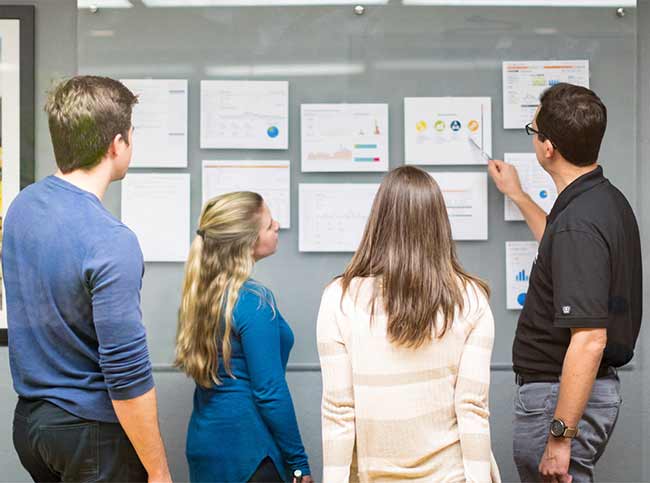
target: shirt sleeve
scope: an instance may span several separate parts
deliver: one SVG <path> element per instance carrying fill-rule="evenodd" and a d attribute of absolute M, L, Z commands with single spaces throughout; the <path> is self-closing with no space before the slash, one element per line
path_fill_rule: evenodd
<path fill-rule="evenodd" d="M 292 471 L 298 469 L 305 475 L 311 474 L 307 456 L 302 442 L 290 392 L 287 384 L 281 356 L 280 319 L 268 301 L 274 299 L 269 295 L 269 300 L 243 288 L 240 294 L 245 307 L 237 321 L 238 331 L 247 365 L 255 402 L 258 410 L 280 450 L 287 465 Z"/>
<path fill-rule="evenodd" d="M 140 292 L 144 266 L 142 254 L 136 236 L 124 226 L 114 230 L 109 237 L 103 238 L 84 263 L 84 270 L 92 301 L 93 320 L 98 340 L 99 362 L 111 399 L 116 400 L 132 399 L 141 396 L 153 388 L 154 384 L 140 305 Z"/>
<path fill-rule="evenodd" d="M 486 297 L 475 289 L 479 302 L 473 318 L 473 324 L 464 345 L 459 364 L 454 400 L 466 482 L 489 482 L 493 480 L 491 473 L 493 469 L 488 405 L 490 380 L 490 366 L 494 337 L 494 319 Z"/>
<path fill-rule="evenodd" d="M 323 459 L 323 483 L 347 483 L 350 479 L 354 456 L 356 431 L 355 424 L 355 407 L 352 364 L 341 329 L 338 324 L 337 312 L 340 302 L 341 290 L 337 284 L 333 284 L 325 290 L 322 298 L 317 321 L 317 342 L 322 374 L 322 417 Z"/>
<path fill-rule="evenodd" d="M 552 278 L 553 282 L 554 326 L 565 328 L 606 328 L 608 323 L 608 309 L 610 282 L 610 255 L 606 242 L 595 233 L 575 230 L 568 230 L 555 233 L 552 245 Z"/>

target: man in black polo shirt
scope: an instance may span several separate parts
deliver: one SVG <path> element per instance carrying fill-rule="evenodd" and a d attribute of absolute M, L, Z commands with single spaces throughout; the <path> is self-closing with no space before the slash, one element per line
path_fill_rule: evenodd
<path fill-rule="evenodd" d="M 488 170 L 498 189 L 517 204 L 539 244 L 538 255 L 532 270 L 526 302 L 520 316 L 513 346 L 513 362 L 518 388 L 515 402 L 514 459 L 522 481 L 593 481 L 595 464 L 602 454 L 617 420 L 620 406 L 620 383 L 615 369 L 631 361 L 641 322 L 642 302 L 642 270 L 639 231 L 634 214 L 624 195 L 605 178 L 597 159 L 607 120 L 606 107 L 592 90 L 568 84 L 557 84 L 544 93 L 534 121 L 525 128 L 532 135 L 536 158 L 553 179 L 560 194 L 549 216 L 522 191 L 516 169 L 503 161 L 491 161 Z"/>

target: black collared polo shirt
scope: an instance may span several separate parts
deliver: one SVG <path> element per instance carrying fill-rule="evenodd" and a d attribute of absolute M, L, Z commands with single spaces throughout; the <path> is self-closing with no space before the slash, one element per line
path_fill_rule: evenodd
<path fill-rule="evenodd" d="M 601 166 L 580 177 L 562 191 L 547 219 L 547 224 L 530 277 L 528 293 L 519 320 L 513 347 L 513 363 L 515 372 L 525 376 L 560 376 L 571 335 L 570 328 L 607 328 L 608 340 L 601 367 L 625 365 L 631 359 L 641 323 L 642 307 L 642 263 L 639 230 L 633 210 L 624 195 L 603 176 Z"/>

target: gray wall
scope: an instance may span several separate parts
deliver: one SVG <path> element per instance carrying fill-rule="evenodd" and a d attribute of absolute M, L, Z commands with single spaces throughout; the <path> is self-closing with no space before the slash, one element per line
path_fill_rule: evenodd
<path fill-rule="evenodd" d="M 650 0 L 641 0 L 638 9 L 638 23 L 639 27 L 638 46 L 639 67 L 638 72 L 638 102 L 639 108 L 638 125 L 639 138 L 638 149 L 639 175 L 637 180 L 639 196 L 639 217 L 642 239 L 642 249 L 645 256 L 644 287 L 644 302 L 647 314 L 650 309 L 648 295 L 648 287 L 650 287 L 650 263 L 648 257 L 650 250 L 650 190 L 646 187 L 650 178 L 650 27 Z M 642 466 L 642 477 L 644 481 L 650 481 L 650 427 L 650 383 L 648 379 L 650 375 L 650 331 L 647 326 L 641 333 L 639 344 L 641 348 L 641 358 L 643 370 L 639 376 L 642 395 L 639 418 L 642 426 L 642 455 L 644 455 Z"/>
<path fill-rule="evenodd" d="M 200 208 L 200 160 L 205 159 L 292 159 L 292 230 L 282 232 L 280 253 L 259 265 L 257 276 L 275 290 L 281 309 L 296 331 L 297 341 L 288 376 L 307 449 L 315 471 L 320 472 L 320 383 L 314 339 L 314 322 L 322 286 L 343 267 L 350 255 L 297 254 L 297 182 L 377 181 L 381 175 L 354 174 L 332 175 L 302 175 L 299 171 L 299 126 L 297 105 L 303 102 L 367 101 L 390 102 L 391 128 L 391 166 L 402 164 L 402 97 L 406 95 L 490 95 L 493 99 L 494 152 L 529 150 L 529 140 L 519 132 L 503 132 L 501 114 L 500 61 L 525 58 L 590 58 L 593 88 L 602 95 L 610 110 L 610 123 L 602 157 L 607 175 L 622 188 L 637 209 L 646 245 L 650 216 L 650 194 L 642 182 L 649 179 L 650 111 L 635 107 L 650 105 L 650 32 L 650 1 L 642 0 L 639 9 L 619 21 L 610 9 L 464 9 L 442 8 L 403 9 L 397 5 L 369 9 L 364 17 L 353 17 L 351 7 L 266 9 L 177 9 L 146 11 L 136 1 L 136 9 L 78 13 L 73 0 L 42 0 L 38 2 L 0 2 L 37 4 L 37 178 L 45 176 L 54 169 L 46 122 L 40 109 L 50 80 L 76 71 L 122 77 L 144 76 L 190 78 L 190 169 L 192 176 L 192 220 L 197 219 Z M 211 77 L 204 72 L 208 65 L 315 62 L 364 62 L 368 71 L 360 76 L 290 78 L 291 110 L 290 152 L 201 151 L 198 147 L 198 80 Z M 517 313 L 505 311 L 504 241 L 531 239 L 523 225 L 503 222 L 503 200 L 492 186 L 489 195 L 490 241 L 459 243 L 460 256 L 468 269 L 488 279 L 494 288 L 493 309 L 498 323 L 491 400 L 494 450 L 505 481 L 516 480 L 511 454 L 512 374 L 507 369 Z M 169 369 L 182 271 L 181 264 L 148 264 L 144 283 L 143 302 L 159 394 L 162 427 L 175 479 L 181 482 L 188 477 L 183 448 L 193 386 L 183 375 Z M 650 462 L 641 456 L 650 454 L 649 384 L 644 384 L 648 359 L 636 358 L 634 370 L 623 373 L 624 411 L 609 448 L 599 467 L 599 481 L 650 481 Z M 26 480 L 10 442 L 11 417 L 15 396 L 11 388 L 5 348 L 0 353 L 0 434 L 8 435 L 0 441 L 0 481 Z M 378 71 L 377 62 L 407 58 L 439 60 L 443 68 L 421 71 Z M 107 206 L 119 215 L 119 184 L 108 192 Z M 540 27 L 555 27 L 559 34 L 551 36 L 533 32 Z M 650 347 L 646 329 L 638 347 Z M 112 29 L 113 37 L 101 37 Z M 639 75 L 635 76 L 638 55 Z"/>

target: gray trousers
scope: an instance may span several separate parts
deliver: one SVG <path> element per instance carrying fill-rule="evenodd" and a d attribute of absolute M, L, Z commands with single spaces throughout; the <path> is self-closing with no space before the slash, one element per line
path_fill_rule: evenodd
<path fill-rule="evenodd" d="M 549 435 L 549 431 L 558 399 L 560 383 L 530 383 L 518 387 L 515 396 L 515 408 L 513 449 L 514 459 L 521 481 L 526 483 L 541 481 L 538 469 Z M 591 395 L 579 425 L 579 434 L 571 443 L 571 459 L 569 471 L 575 483 L 590 482 L 594 481 L 594 466 L 603 453 L 616 423 L 621 403 L 619 378 L 615 373 L 595 380 Z"/>

